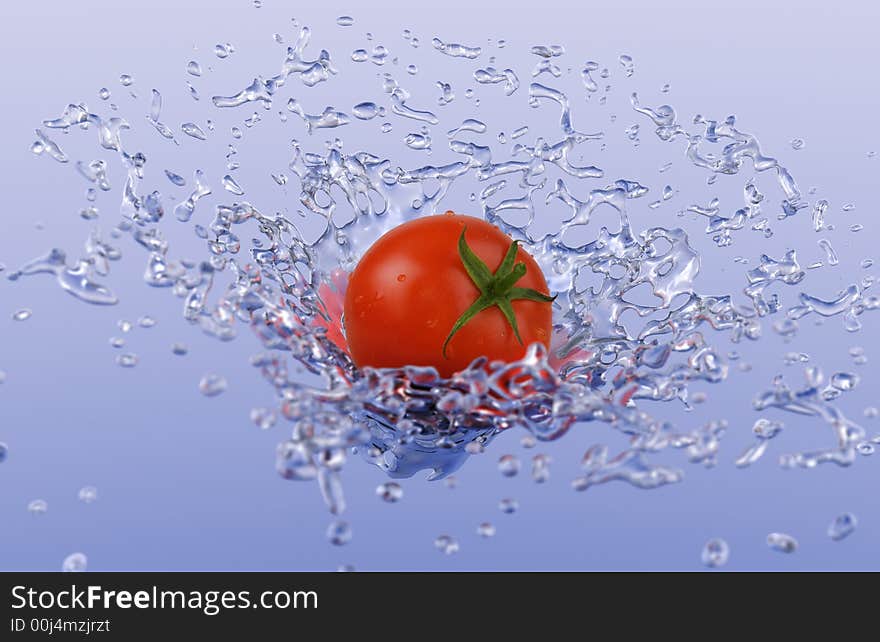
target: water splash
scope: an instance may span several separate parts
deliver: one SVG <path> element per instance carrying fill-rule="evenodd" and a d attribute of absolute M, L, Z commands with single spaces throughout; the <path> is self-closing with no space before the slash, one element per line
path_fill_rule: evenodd
<path fill-rule="evenodd" d="M 540 60 L 531 73 L 549 84 L 531 82 L 525 96 L 515 69 L 486 66 L 469 72 L 478 84 L 500 84 L 510 104 L 537 107 L 535 119 L 511 132 L 511 141 L 537 131 L 531 144 L 516 142 L 509 151 L 489 140 L 487 118 L 442 123 L 388 73 L 379 76 L 384 99 L 350 101 L 350 115 L 329 105 L 319 115 L 306 112 L 301 92 L 338 75 L 326 49 L 313 58 L 305 54 L 312 33 L 304 26 L 274 75 L 257 75 L 241 90 L 189 106 L 225 110 L 251 104 L 271 109 L 278 99 L 303 122 L 309 135 L 320 129 L 378 127 L 373 119 L 395 116 L 419 123 L 418 133 L 383 122 L 380 130 L 410 132 L 397 140 L 412 149 L 450 155 L 443 164 L 407 167 L 366 149 L 347 151 L 342 140 L 291 142 L 288 166 L 271 173 L 276 185 L 297 199 L 296 213 L 273 211 L 258 189 L 244 191 L 232 174 L 238 167 L 237 149 L 230 147 L 211 209 L 198 203 L 213 193 L 203 171 L 194 167 L 190 193 L 165 217 L 170 199 L 145 187 L 151 177 L 145 153 L 126 147 L 122 135 L 134 126 L 121 117 L 100 117 L 82 104 L 69 104 L 60 117 L 43 121 L 44 130 L 95 130 L 100 149 L 113 151 L 123 176 L 118 222 L 111 235 L 146 253 L 145 283 L 170 290 L 183 300 L 183 319 L 205 333 L 226 342 L 244 330 L 255 333 L 265 350 L 251 361 L 277 395 L 278 408 L 255 408 L 250 419 L 263 430 L 283 419 L 291 433 L 277 448 L 276 468 L 284 479 L 313 481 L 335 516 L 346 510 L 340 472 L 352 451 L 394 479 L 424 471 L 433 479 L 447 478 L 470 458 L 487 451 L 494 437 L 507 430 L 524 430 L 524 448 L 558 438 L 587 421 L 625 438 L 617 450 L 598 442 L 585 453 L 571 488 L 581 491 L 616 480 L 645 490 L 681 481 L 686 475 L 675 459 L 699 466 L 756 464 L 781 432 L 783 423 L 762 416 L 752 427 L 753 443 L 733 462 L 720 456 L 724 433 L 749 427 L 718 420 L 695 426 L 658 420 L 649 413 L 652 402 L 678 404 L 686 411 L 701 399 L 693 384 L 723 385 L 729 371 L 726 342 L 758 341 L 765 321 L 783 338 L 796 337 L 801 318 L 840 316 L 847 331 L 859 331 L 862 315 L 880 306 L 864 282 L 853 283 L 828 299 L 800 289 L 810 282 L 793 248 L 777 259 L 762 253 L 741 276 L 742 294 L 702 292 L 700 278 L 703 259 L 684 230 L 663 219 L 667 201 L 706 221 L 705 232 L 720 249 L 753 232 L 756 245 L 773 235 L 771 227 L 802 224 L 828 231 L 826 199 L 810 205 L 781 161 L 764 153 L 756 137 L 739 129 L 733 116 L 720 121 L 698 116 L 685 126 L 671 105 L 644 106 L 633 93 L 630 106 L 649 123 L 627 129 L 634 143 L 650 128 L 661 143 L 680 142 L 684 158 L 711 178 L 740 176 L 743 184 L 733 208 L 719 199 L 687 201 L 686 186 L 662 184 L 650 206 L 653 225 L 640 230 L 629 214 L 656 188 L 629 178 L 608 178 L 604 169 L 582 159 L 597 156 L 604 132 L 585 133 L 574 127 L 573 100 L 554 85 L 564 47 L 538 44 L 529 50 Z M 484 358 L 446 380 L 431 368 L 357 369 L 347 353 L 341 315 L 347 275 L 373 241 L 390 228 L 412 218 L 440 213 L 455 203 L 455 189 L 468 184 L 481 215 L 520 242 L 539 263 L 556 297 L 552 346 L 532 345 L 517 364 L 487 363 Z M 851 465 L 867 443 L 864 431 L 834 404 L 860 381 L 851 373 L 836 372 L 826 384 L 820 370 L 808 367 L 804 387 L 793 391 L 779 377 L 752 402 L 756 411 L 779 410 L 817 419 L 831 429 L 831 446 L 810 452 L 782 454 L 782 466 Z M 65 291 L 89 303 L 110 305 L 119 300 L 102 282 L 122 253 L 93 230 L 81 258 L 71 266 L 58 248 L 8 274 L 10 279 L 50 272 Z M 168 238 L 180 222 L 193 229 L 206 246 L 199 260 L 175 258 Z M 592 60 L 579 69 L 586 99 L 599 102 L 611 71 Z M 89 160 L 72 164 L 97 192 L 112 193 L 110 162 Z M 433 39 L 432 47 L 449 57 L 474 60 L 483 49 Z M 41 128 L 32 150 L 65 163 L 70 159 Z M 162 96 L 154 89 L 146 120 L 164 139 L 175 137 L 160 121 Z M 702 554 L 705 565 L 721 566 L 728 557 L 724 540 L 711 540 Z M 530 476 L 537 484 L 549 480 L 550 458 L 539 453 L 530 459 Z M 390 52 L 380 45 L 353 53 L 352 60 L 384 65 Z M 207 142 L 204 114 L 180 125 L 186 136 Z M 226 390 L 224 378 L 209 374 L 198 384 L 201 393 L 211 397 Z M 376 490 L 383 501 L 399 501 L 401 486 L 389 480 Z M 516 476 L 523 463 L 509 454 L 499 460 L 501 475 Z M 333 544 L 348 541 L 350 528 L 338 520 L 327 533 Z M 441 108 L 455 100 L 451 82 L 436 81 Z M 772 533 L 767 543 L 779 550 L 794 549 L 787 536 Z M 828 266 L 840 263 L 827 238 L 819 242 Z M 546 225 L 548 206 L 560 206 L 564 214 L 558 225 Z M 184 188 L 187 180 L 165 168 L 163 183 Z M 633 60 L 624 54 L 613 67 L 632 77 Z M 270 126 L 257 112 L 244 120 L 246 128 Z M 518 501 L 507 497 L 498 504 L 502 513 L 516 513 Z M 236 145 L 248 143 L 238 125 L 228 130 Z M 118 354 L 119 366 L 136 366 L 136 354 Z M 199 78 L 202 66 L 190 60 L 186 73 Z M 756 179 L 765 171 L 775 178 L 768 189 Z M 457 550 L 457 542 L 447 535 L 439 549 Z M 222 59 L 234 51 L 224 43 L 215 51 Z M 483 537 L 495 534 L 488 522 L 478 528 Z M 187 346 L 175 343 L 171 352 L 183 356 Z M 296 77 L 298 98 L 288 95 Z"/>

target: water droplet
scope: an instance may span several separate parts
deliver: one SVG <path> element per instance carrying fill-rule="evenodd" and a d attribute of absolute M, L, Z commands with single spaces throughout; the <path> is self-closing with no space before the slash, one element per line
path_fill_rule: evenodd
<path fill-rule="evenodd" d="M 408 74 L 412 75 L 416 75 L 418 72 L 418 67 L 414 64 L 409 64 L 406 69 Z"/>
<path fill-rule="evenodd" d="M 181 130 L 186 134 L 191 137 L 202 141 L 207 140 L 207 136 L 203 130 L 196 124 L 191 122 L 188 122 L 181 125 Z"/>
<path fill-rule="evenodd" d="M 262 430 L 266 430 L 271 428 L 276 424 L 277 416 L 274 410 L 266 408 L 253 408 L 250 413 L 250 419 L 256 426 Z"/>
<path fill-rule="evenodd" d="M 355 62 L 365 62 L 370 57 L 367 51 L 363 49 L 357 49 L 352 52 L 351 56 L 351 60 Z"/>
<path fill-rule="evenodd" d="M 198 77 L 202 75 L 202 71 L 199 62 L 192 60 L 187 63 L 186 70 L 189 74 L 193 76 Z"/>
<path fill-rule="evenodd" d="M 381 128 L 381 132 L 384 133 L 388 133 L 392 131 L 393 127 L 391 123 L 387 122 L 382 124 Z"/>
<path fill-rule="evenodd" d="M 105 101 L 109 99 L 111 95 L 111 93 L 109 89 L 105 87 L 103 87 L 99 90 L 98 94 L 100 99 Z"/>
<path fill-rule="evenodd" d="M 380 107 L 372 102 L 363 102 L 356 105 L 352 108 L 352 114 L 357 118 L 361 120 L 369 120 L 379 115 L 380 111 Z"/>
<path fill-rule="evenodd" d="M 840 541 L 852 534 L 855 530 L 857 526 L 857 519 L 855 515 L 851 513 L 843 513 L 835 518 L 828 527 L 827 533 L 830 538 L 835 541 Z"/>
<path fill-rule="evenodd" d="M 435 49 L 448 56 L 455 57 L 461 57 L 469 59 L 474 59 L 480 56 L 483 50 L 479 47 L 471 47 L 455 43 L 445 43 L 436 37 L 432 39 L 432 45 Z M 411 42 L 415 45 L 415 37 Z"/>
<path fill-rule="evenodd" d="M 477 528 L 477 534 L 481 537 L 485 538 L 489 538 L 493 537 L 496 533 L 496 527 L 492 524 L 488 522 L 484 522 L 479 524 Z"/>
<path fill-rule="evenodd" d="M 729 556 L 729 546 L 725 540 L 718 538 L 713 538 L 706 542 L 702 551 L 702 563 L 706 566 L 712 568 L 716 568 L 724 566 L 728 562 Z"/>
<path fill-rule="evenodd" d="M 208 374 L 203 376 L 199 383 L 199 390 L 204 396 L 209 397 L 217 396 L 224 392 L 227 388 L 227 380 L 222 376 L 214 374 Z"/>
<path fill-rule="evenodd" d="M 119 78 L 119 82 L 126 87 L 130 86 L 134 83 L 132 76 L 127 74 L 122 74 Z"/>
<path fill-rule="evenodd" d="M 519 506 L 518 501 L 512 498 L 505 498 L 499 501 L 499 508 L 502 512 L 506 514 L 510 514 L 514 513 L 518 510 Z"/>
<path fill-rule="evenodd" d="M 227 58 L 230 54 L 228 47 L 222 44 L 216 44 L 214 48 L 214 52 L 217 57 L 221 59 Z"/>
<path fill-rule="evenodd" d="M 846 391 L 853 390 L 858 385 L 860 378 L 856 373 L 838 372 L 832 375 L 830 379 L 830 385 L 835 388 L 842 391 Z"/>
<path fill-rule="evenodd" d="M 348 27 L 354 25 L 354 18 L 349 16 L 341 16 L 336 19 L 336 24 L 343 27 Z"/>
<path fill-rule="evenodd" d="M 376 494 L 384 501 L 390 503 L 395 503 L 401 500 L 403 496 L 403 489 L 397 482 L 386 482 L 379 485 L 376 489 Z"/>
<path fill-rule="evenodd" d="M 498 468 L 502 475 L 506 477 L 512 477 L 517 475 L 521 466 L 520 461 L 515 456 L 508 454 L 501 456 L 498 462 Z"/>
<path fill-rule="evenodd" d="M 138 325 L 143 328 L 150 328 L 156 326 L 157 322 L 154 318 L 148 315 L 144 315 L 138 319 Z"/>
<path fill-rule="evenodd" d="M 167 178 L 175 185 L 179 187 L 185 186 L 186 182 L 183 177 L 171 171 L 166 169 L 164 172 Z"/>
<path fill-rule="evenodd" d="M 823 249 L 826 255 L 826 259 L 829 265 L 834 266 L 839 264 L 839 259 L 829 240 L 825 239 L 818 240 L 818 245 Z"/>
<path fill-rule="evenodd" d="M 347 544 L 352 538 L 352 530 L 348 522 L 341 520 L 336 520 L 329 525 L 326 533 L 328 541 L 335 546 L 341 546 Z"/>
<path fill-rule="evenodd" d="M 619 63 L 624 69 L 626 77 L 632 77 L 634 70 L 634 66 L 632 57 L 625 54 L 619 55 Z"/>
<path fill-rule="evenodd" d="M 112 337 L 109 342 L 112 347 L 117 349 L 124 347 L 125 343 L 124 339 L 120 337 Z"/>
<path fill-rule="evenodd" d="M 133 353 L 126 353 L 118 355 L 115 360 L 117 364 L 121 367 L 128 368 L 132 368 L 138 365 L 139 359 L 137 355 Z"/>
<path fill-rule="evenodd" d="M 455 539 L 448 535 L 440 535 L 434 540 L 434 545 L 438 550 L 447 555 L 451 555 L 459 551 L 459 544 Z"/>
<path fill-rule="evenodd" d="M 186 344 L 180 343 L 174 343 L 171 347 L 172 352 L 174 355 L 181 356 L 188 354 L 188 348 Z"/>
<path fill-rule="evenodd" d="M 41 515 L 46 513 L 48 509 L 48 505 L 46 501 L 42 499 L 35 499 L 28 503 L 27 510 L 33 515 Z"/>
<path fill-rule="evenodd" d="M 798 150 L 803 149 L 805 145 L 805 141 L 800 138 L 796 138 L 790 141 L 791 146 L 794 150 Z"/>
<path fill-rule="evenodd" d="M 232 176 L 227 174 L 223 177 L 222 182 L 224 188 L 231 193 L 237 195 L 243 195 L 246 193 L 244 191 L 234 179 Z"/>
<path fill-rule="evenodd" d="M 78 491 L 78 499 L 84 503 L 89 504 L 93 503 L 97 498 L 97 489 L 93 486 L 85 486 Z"/>
<path fill-rule="evenodd" d="M 550 478 L 550 471 L 549 466 L 551 459 L 548 455 L 538 454 L 532 458 L 532 470 L 531 474 L 532 478 L 535 483 L 544 483 Z"/>
<path fill-rule="evenodd" d="M 85 572 L 87 568 L 87 555 L 77 552 L 66 557 L 62 563 L 62 572 Z"/>
<path fill-rule="evenodd" d="M 32 310 L 24 308 L 13 313 L 12 319 L 16 321 L 24 321 L 29 319 L 32 315 Z"/>
<path fill-rule="evenodd" d="M 779 552 L 788 554 L 793 553 L 798 549 L 798 541 L 792 536 L 782 533 L 775 532 L 769 534 L 767 537 L 767 544 L 770 548 Z"/>
<path fill-rule="evenodd" d="M 431 140 L 430 136 L 416 133 L 409 133 L 404 140 L 405 144 L 410 148 L 416 150 L 423 150 L 430 149 L 431 145 Z"/>

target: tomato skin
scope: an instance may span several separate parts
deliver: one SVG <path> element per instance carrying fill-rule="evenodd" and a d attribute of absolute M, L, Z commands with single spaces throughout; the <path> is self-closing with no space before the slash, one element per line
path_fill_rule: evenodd
<path fill-rule="evenodd" d="M 350 276 L 344 302 L 344 322 L 349 351 L 356 365 L 393 368 L 409 365 L 435 367 L 443 378 L 463 369 L 480 356 L 510 362 L 521 358 L 530 344 L 540 342 L 549 348 L 552 325 L 552 304 L 528 300 L 514 300 L 512 304 L 523 343 L 518 342 L 511 327 L 498 307 L 494 306 L 480 312 L 457 332 L 448 345 L 445 358 L 442 353 L 444 342 L 456 321 L 481 293 L 465 270 L 458 252 L 458 241 L 464 227 L 467 244 L 494 273 L 513 240 L 496 227 L 480 219 L 449 212 L 413 220 L 394 228 L 379 239 L 366 252 Z M 526 273 L 515 285 L 549 295 L 545 279 L 538 265 L 526 251 L 519 247 L 515 261 L 526 264 Z"/>

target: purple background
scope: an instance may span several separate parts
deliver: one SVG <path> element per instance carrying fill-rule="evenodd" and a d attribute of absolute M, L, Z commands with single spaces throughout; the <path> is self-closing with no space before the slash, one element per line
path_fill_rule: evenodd
<path fill-rule="evenodd" d="M 274 471 L 274 448 L 288 428 L 281 424 L 263 433 L 248 420 L 250 407 L 272 405 L 272 392 L 247 362 L 258 343 L 249 334 L 223 345 L 184 323 L 180 300 L 140 282 L 146 255 L 127 238 L 120 241 L 124 257 L 108 281 L 123 298 L 118 306 L 98 309 L 63 293 L 49 276 L 0 283 L 0 367 L 9 377 L 0 387 L 0 440 L 9 445 L 9 458 L 0 465 L 0 570 L 57 570 L 68 553 L 84 551 L 91 570 L 332 570 L 345 563 L 359 569 L 700 569 L 700 548 L 709 537 L 724 537 L 732 547 L 728 569 L 880 569 L 877 458 L 861 457 L 851 469 L 782 470 L 775 464 L 779 453 L 830 443 L 831 432 L 814 419 L 767 413 L 787 423 L 765 458 L 746 471 L 731 464 L 750 441 L 751 399 L 779 371 L 798 384 L 801 374 L 781 362 L 785 351 L 803 351 L 828 371 L 854 369 L 846 348 L 861 344 L 872 361 L 858 369 L 864 380 L 840 405 L 859 422 L 864 406 L 876 404 L 877 318 L 865 314 L 861 333 L 849 336 L 836 318 L 817 328 L 809 320 L 791 345 L 783 345 L 764 322 L 765 340 L 737 347 L 756 368 L 708 391 L 709 401 L 688 414 L 673 406 L 657 410 L 688 429 L 722 416 L 731 422 L 716 469 L 689 465 L 678 451 L 665 459 L 685 469 L 685 482 L 650 492 L 615 483 L 576 494 L 569 485 L 584 449 L 596 442 L 621 443 L 605 426 L 583 425 L 556 443 L 521 452 L 518 434 L 506 434 L 459 472 L 457 489 L 419 479 L 405 480 L 403 502 L 386 506 L 373 493 L 383 474 L 353 458 L 343 471 L 354 538 L 344 549 L 329 546 L 323 533 L 330 519 L 314 485 L 282 481 Z M 399 144 L 416 125 L 394 118 L 393 149 L 403 167 L 450 158 L 443 131 L 469 115 L 488 121 L 492 135 L 521 125 L 534 44 L 565 44 L 561 65 L 573 71 L 549 86 L 568 84 L 577 129 L 606 132 L 606 151 L 585 147 L 585 159 L 605 167 L 608 178 L 638 178 L 657 192 L 667 182 L 681 192 L 656 213 L 640 202 L 633 215 L 638 224 L 684 225 L 706 256 L 700 291 L 742 291 L 745 270 L 730 259 L 797 248 L 803 266 L 823 257 L 815 240 L 828 237 L 841 256 L 841 265 L 810 271 L 803 289 L 825 298 L 868 273 L 858 262 L 875 255 L 877 159 L 866 154 L 880 147 L 876 125 L 880 104 L 876 2 L 766 3 L 642 2 L 584 8 L 582 3 L 514 11 L 509 3 L 446 2 L 416 9 L 412 3 L 307 9 L 281 0 L 204 2 L 83 2 L 7 2 L 0 11 L 0 53 L 4 59 L 4 150 L 0 163 L 5 203 L 0 258 L 9 270 L 56 245 L 76 257 L 91 225 L 78 217 L 86 184 L 73 168 L 29 153 L 34 127 L 75 101 L 102 108 L 96 92 L 105 85 L 136 130 L 123 138 L 147 153 L 152 174 L 167 166 L 190 179 L 193 167 L 205 167 L 216 195 L 229 128 L 254 110 L 210 115 L 219 125 L 207 144 L 181 138 L 180 149 L 164 143 L 143 121 L 152 86 L 166 96 L 162 120 L 177 131 L 181 122 L 205 118 L 211 93 L 235 93 L 257 73 L 274 74 L 284 54 L 271 33 L 294 39 L 291 16 L 314 30 L 309 54 L 328 48 L 341 74 L 311 91 L 294 82 L 282 95 L 295 95 L 312 114 L 331 104 L 346 112 L 360 100 L 385 100 L 375 74 L 389 70 L 413 92 L 415 107 L 436 107 L 436 79 L 453 79 L 457 97 L 434 134 L 436 152 L 430 159 Z M 721 120 L 729 114 L 789 166 L 804 192 L 813 185 L 831 204 L 828 217 L 836 232 L 815 234 L 805 211 L 768 241 L 744 229 L 732 247 L 719 252 L 702 233 L 704 222 L 674 217 L 678 208 L 741 190 L 744 176 L 708 188 L 703 174 L 685 163 L 680 144 L 661 145 L 643 119 L 624 107 L 633 89 L 651 106 L 670 101 L 686 124 L 696 112 Z M 249 133 L 239 178 L 253 203 L 280 210 L 296 198 L 278 191 L 267 175 L 284 167 L 289 138 L 307 139 L 303 124 L 292 115 L 281 138 L 275 112 L 259 111 L 266 122 Z M 466 82 L 474 68 L 487 66 L 490 53 L 498 56 L 497 67 L 514 66 L 523 82 L 514 109 L 491 107 L 502 88 Z M 495 469 L 498 456 L 507 452 L 553 456 L 552 481 L 536 486 L 527 475 L 504 480 Z M 585 59 L 611 67 L 615 108 L 584 104 L 578 75 Z M 130 371 L 114 365 L 116 321 L 148 314 L 160 321 L 153 329 L 136 328 L 124 338 L 142 362 Z M 348 149 L 382 149 L 379 121 L 322 132 L 310 144 L 339 135 Z M 75 160 L 100 157 L 91 132 L 52 135 Z M 486 49 L 476 62 L 445 58 L 429 45 L 433 36 Z M 401 59 L 397 67 L 350 62 L 351 50 L 382 43 Z M 197 81 L 203 98 L 197 107 L 186 94 L 184 64 L 192 57 L 218 70 Z M 842 511 L 854 511 L 861 523 L 851 538 L 835 544 L 825 534 L 828 523 Z M 769 531 L 790 532 L 801 544 L 790 557 L 769 550 L 763 541 Z M 230 383 L 227 393 L 208 400 L 196 387 L 206 372 L 221 372 Z M 98 223 L 107 233 L 114 223 L 121 175 L 116 171 Z M 444 532 L 459 538 L 461 551 L 446 558 L 431 543 Z M 634 57 L 635 76 L 624 80 L 616 60 L 622 52 Z M 238 51 L 224 62 L 211 54 L 214 43 L 230 41 Z M 507 495 L 519 499 L 519 513 L 501 515 L 496 502 Z M 77 500 L 78 489 L 96 485 L 100 498 L 89 506 Z M 494 539 L 479 539 L 475 526 L 486 519 L 498 527 Z M 639 122 L 642 145 L 634 150 L 622 130 Z M 36 497 L 49 502 L 46 515 L 31 516 L 25 506 Z M 553 125 L 557 111 L 547 105 L 529 117 Z M 119 85 L 119 73 L 134 75 L 136 101 Z M 201 244 L 188 229 L 175 248 L 197 248 Z M 187 342 L 191 354 L 180 359 L 169 351 L 174 341 Z M 10 315 L 24 306 L 34 310 L 30 321 L 13 322 Z M 468 85 L 484 100 L 478 110 L 463 97 Z M 423 45 L 414 50 L 400 35 L 411 28 Z M 354 15 L 355 26 L 341 29 L 334 18 Z M 671 159 L 675 169 L 660 176 L 656 167 Z M 799 152 L 789 146 L 795 136 L 807 142 Z M 410 62 L 420 67 L 414 79 L 403 70 Z M 847 230 L 856 221 L 867 227 L 857 235 Z M 877 434 L 876 420 L 865 420 L 869 435 Z M 506 39 L 505 50 L 485 39 Z M 790 303 L 799 289 L 783 291 Z M 199 210 L 204 224 L 211 204 Z"/>

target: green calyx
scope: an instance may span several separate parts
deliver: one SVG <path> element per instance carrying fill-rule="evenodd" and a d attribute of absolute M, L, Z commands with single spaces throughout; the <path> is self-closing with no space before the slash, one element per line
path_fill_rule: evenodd
<path fill-rule="evenodd" d="M 520 335 L 515 313 L 511 305 L 512 301 L 522 299 L 544 303 L 551 303 L 555 298 L 543 294 L 533 289 L 514 286 L 525 274 L 527 270 L 525 263 L 515 263 L 518 246 L 518 241 L 512 242 L 494 275 L 485 263 L 471 250 L 466 241 L 464 227 L 458 242 L 458 252 L 463 265 L 467 273 L 480 292 L 478 297 L 455 322 L 443 345 L 442 354 L 444 358 L 448 358 L 446 354 L 447 346 L 458 331 L 479 313 L 493 306 L 497 306 L 501 311 L 512 328 L 519 343 L 524 344 Z"/>

